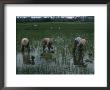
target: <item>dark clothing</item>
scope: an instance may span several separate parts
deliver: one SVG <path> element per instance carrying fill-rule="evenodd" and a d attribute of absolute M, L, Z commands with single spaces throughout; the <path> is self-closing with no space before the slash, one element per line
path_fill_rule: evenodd
<path fill-rule="evenodd" d="M 74 45 L 73 51 L 74 63 L 76 65 L 81 65 L 83 62 L 83 44 L 81 44 L 78 46 L 76 46 L 80 43 L 75 40 Z"/>
<path fill-rule="evenodd" d="M 44 41 L 43 46 L 43 52 L 47 46 L 49 50 L 50 52 L 50 49 L 53 49 L 52 42 L 47 43 L 47 42 Z"/>
<path fill-rule="evenodd" d="M 24 49 L 27 48 L 27 51 L 30 52 L 29 41 L 27 45 L 22 45 L 21 47 L 21 51 L 24 52 Z"/>
<path fill-rule="evenodd" d="M 79 55 L 78 60 L 79 64 L 82 64 L 83 62 L 83 44 L 80 44 L 78 48 L 78 53 Z"/>

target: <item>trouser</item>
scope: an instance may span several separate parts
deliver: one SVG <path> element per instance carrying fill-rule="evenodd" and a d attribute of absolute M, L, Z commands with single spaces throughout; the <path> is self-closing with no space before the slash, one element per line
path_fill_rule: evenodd
<path fill-rule="evenodd" d="M 81 43 L 78 48 L 78 62 L 79 64 L 83 64 L 83 53 L 84 49 L 83 51 L 83 45 Z"/>
<path fill-rule="evenodd" d="M 75 40 L 74 42 L 73 55 L 74 63 L 76 66 L 77 62 L 76 54 L 77 46 L 78 42 Z"/>
<path fill-rule="evenodd" d="M 73 51 L 73 55 L 74 63 L 75 65 L 82 64 L 83 64 L 83 45 L 81 43 L 77 48 L 77 43 L 75 43 L 74 46 Z"/>

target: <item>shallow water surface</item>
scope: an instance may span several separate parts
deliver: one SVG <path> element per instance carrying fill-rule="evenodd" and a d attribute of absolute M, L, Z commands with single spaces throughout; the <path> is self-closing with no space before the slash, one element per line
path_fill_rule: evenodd
<path fill-rule="evenodd" d="M 89 57 L 87 53 L 86 52 L 84 58 L 85 66 L 82 66 L 74 65 L 74 61 L 73 61 L 74 59 L 71 54 L 68 48 L 68 45 L 60 46 L 61 45 L 57 45 L 61 42 L 65 42 L 64 41 L 63 39 L 59 39 L 61 41 L 55 40 L 59 42 L 56 42 L 57 47 L 54 47 L 54 51 L 56 52 L 52 53 L 43 53 L 42 48 L 41 42 L 39 41 L 35 44 L 38 46 L 34 47 L 31 46 L 30 51 L 31 49 L 30 53 L 24 52 L 25 53 L 17 52 L 17 58 L 16 62 L 17 66 L 17 72 L 15 73 L 20 74 L 94 74 L 94 60 L 93 60 Z M 31 58 L 33 57 L 34 59 Z"/>

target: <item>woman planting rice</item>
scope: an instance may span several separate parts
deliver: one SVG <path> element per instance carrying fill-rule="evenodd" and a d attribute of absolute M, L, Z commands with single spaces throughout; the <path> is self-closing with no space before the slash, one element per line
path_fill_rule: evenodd
<path fill-rule="evenodd" d="M 43 48 L 43 52 L 47 52 L 48 51 L 53 53 L 54 52 L 53 49 L 53 45 L 52 38 L 45 38 L 42 40 Z"/>
<path fill-rule="evenodd" d="M 22 38 L 21 43 L 21 51 L 24 52 L 25 47 L 28 51 L 29 52 L 30 52 L 29 41 L 29 39 L 27 38 Z"/>
<path fill-rule="evenodd" d="M 74 60 L 74 64 L 77 65 L 83 65 L 84 64 L 83 61 L 84 53 L 84 49 L 86 45 L 86 41 L 85 37 L 80 38 L 82 37 L 77 37 L 76 39 L 75 37 L 74 43 L 73 54 Z"/>

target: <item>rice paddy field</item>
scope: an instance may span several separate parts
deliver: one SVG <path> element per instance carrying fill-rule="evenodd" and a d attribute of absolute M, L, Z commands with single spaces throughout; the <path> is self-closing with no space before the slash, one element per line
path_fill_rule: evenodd
<path fill-rule="evenodd" d="M 16 74 L 94 74 L 94 22 L 34 22 L 32 23 L 16 23 Z M 87 39 L 87 44 L 86 49 L 84 52 L 84 57 L 83 61 L 85 62 L 85 66 L 82 66 L 74 65 L 73 51 L 74 43 L 74 39 L 79 36 L 81 37 L 85 36 Z M 41 54 L 43 53 L 42 46 L 42 39 L 45 38 L 53 38 L 54 53 L 46 53 L 42 56 Z M 29 38 L 30 42 L 30 53 L 29 55 L 26 51 L 24 54 L 21 53 L 20 44 L 22 38 L 25 38 L 23 37 Z M 31 60 L 32 55 L 33 56 L 36 58 L 33 60 Z"/>

